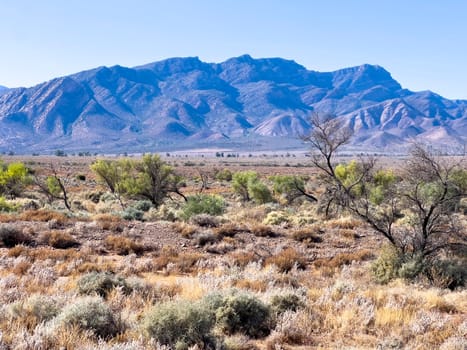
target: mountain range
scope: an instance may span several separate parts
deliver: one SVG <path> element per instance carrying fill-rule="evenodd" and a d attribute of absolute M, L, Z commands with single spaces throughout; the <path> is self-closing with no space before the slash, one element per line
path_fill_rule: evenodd
<path fill-rule="evenodd" d="M 383 67 L 368 64 L 329 72 L 320 72 L 309 70 L 294 61 L 278 58 L 255 59 L 247 54 L 218 63 L 206 63 L 195 57 L 169 59 L 131 68 L 119 66 L 101 67 L 48 81 L 29 88 L 0 88 L 0 151 L 31 152 L 51 152 L 55 150 L 104 152 L 113 153 L 163 151 L 200 148 L 221 148 L 237 150 L 253 150 L 307 148 L 298 137 L 310 132 L 309 116 L 313 112 L 332 115 L 354 130 L 353 149 L 395 151 L 415 140 L 442 147 L 463 147 L 467 140 L 467 100 L 450 100 L 430 91 L 414 92 L 403 88 Z"/>

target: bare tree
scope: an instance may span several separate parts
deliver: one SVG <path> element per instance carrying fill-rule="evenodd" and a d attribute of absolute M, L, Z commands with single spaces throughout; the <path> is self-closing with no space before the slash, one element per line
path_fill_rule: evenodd
<path fill-rule="evenodd" d="M 170 198 L 171 194 L 177 194 L 187 201 L 186 197 L 181 191 L 183 181 L 182 177 L 175 173 L 173 168 L 160 159 L 159 155 L 154 155 L 146 154 L 141 161 L 134 164 L 135 178 L 127 184 L 127 188 L 129 188 L 129 194 L 145 198 L 151 201 L 155 207 L 161 206 L 165 198 Z"/>
<path fill-rule="evenodd" d="M 458 229 L 459 225 L 454 222 L 456 209 L 461 199 L 465 198 L 467 189 L 467 173 L 465 161 L 456 163 L 451 160 L 445 160 L 420 145 L 414 145 L 401 174 L 397 176 L 390 170 L 378 169 L 374 157 L 360 158 L 347 164 L 336 164 L 335 156 L 340 147 L 348 143 L 352 135 L 351 131 L 343 126 L 338 120 L 314 114 L 311 119 L 313 130 L 305 139 L 311 144 L 313 150 L 312 161 L 321 174 L 320 178 L 324 191 L 319 200 L 325 207 L 325 214 L 329 215 L 331 203 L 349 212 L 358 217 L 405 254 L 413 255 L 420 254 L 424 257 L 432 256 L 443 250 L 454 248 L 466 249 L 466 233 Z"/>
<path fill-rule="evenodd" d="M 336 163 L 335 158 L 339 149 L 343 146 L 349 143 L 353 134 L 352 130 L 344 125 L 341 121 L 330 115 L 321 115 L 317 113 L 313 113 L 310 119 L 312 130 L 309 135 L 302 136 L 303 140 L 311 145 L 312 154 L 311 155 L 312 163 L 321 173 L 320 179 L 323 183 L 325 190 L 319 201 L 321 207 L 323 207 L 327 218 L 330 214 L 332 204 L 340 205 L 337 202 L 339 197 L 343 199 L 341 195 L 343 188 L 340 180 L 336 177 L 335 170 Z"/>
<path fill-rule="evenodd" d="M 47 197 L 49 202 L 51 202 L 54 200 L 62 200 L 66 208 L 70 211 L 72 211 L 69 199 L 68 192 L 66 184 L 69 175 L 61 178 L 55 168 L 51 163 L 50 168 L 53 174 L 50 176 L 42 177 L 35 175 L 34 179 L 34 183 L 43 194 Z"/>
<path fill-rule="evenodd" d="M 329 115 L 321 115 L 317 113 L 313 113 L 310 119 L 310 123 L 313 128 L 309 135 L 302 137 L 303 140 L 310 143 L 313 151 L 312 158 L 312 163 L 319 169 L 331 177 L 335 177 L 333 159 L 340 148 L 349 143 L 351 138 L 353 135 L 353 131 L 336 118 Z"/>
<path fill-rule="evenodd" d="M 467 248 L 467 233 L 459 229 L 454 216 L 461 199 L 467 197 L 467 169 L 464 157 L 460 162 L 456 162 L 452 159 L 440 157 L 419 144 L 415 144 L 411 150 L 411 155 L 405 167 L 403 195 L 415 223 L 407 233 L 410 238 L 410 249 L 421 253 L 426 257 L 437 253 L 441 250 L 452 250 L 460 247 Z"/>
<path fill-rule="evenodd" d="M 209 189 L 209 173 L 204 171 L 201 169 L 197 169 L 198 175 L 201 183 L 200 184 L 200 188 L 198 191 L 200 194 L 205 190 Z"/>

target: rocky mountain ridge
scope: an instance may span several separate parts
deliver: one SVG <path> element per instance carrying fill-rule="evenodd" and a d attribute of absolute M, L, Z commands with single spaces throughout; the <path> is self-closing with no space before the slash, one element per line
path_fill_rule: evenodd
<path fill-rule="evenodd" d="M 33 152 L 52 152 L 57 149 L 116 153 L 215 147 L 243 150 L 306 148 L 297 137 L 310 131 L 308 116 L 313 112 L 334 115 L 355 131 L 352 145 L 355 149 L 392 151 L 416 140 L 443 147 L 462 147 L 467 142 L 467 101 L 446 99 L 430 91 L 415 92 L 405 89 L 382 67 L 368 64 L 329 72 L 310 71 L 294 61 L 277 58 L 256 59 L 245 55 L 229 59 L 221 63 L 206 63 L 195 57 L 169 59 L 132 68 L 119 66 L 98 68 L 55 79 L 29 88 L 7 89 L 0 93 L 0 151 Z"/>

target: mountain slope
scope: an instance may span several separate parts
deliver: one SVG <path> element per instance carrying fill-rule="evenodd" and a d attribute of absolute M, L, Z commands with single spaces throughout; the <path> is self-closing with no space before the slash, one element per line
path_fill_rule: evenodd
<path fill-rule="evenodd" d="M 332 72 L 311 71 L 293 61 L 277 58 L 256 59 L 245 55 L 217 64 L 203 62 L 196 57 L 169 59 L 132 68 L 118 66 L 98 68 L 55 79 L 30 88 L 0 90 L 0 151 L 14 150 L 22 153 L 34 151 L 49 152 L 56 149 L 112 152 L 165 150 L 220 145 L 236 148 L 249 148 L 254 137 L 256 148 L 279 148 L 291 144 L 301 147 L 297 137 L 311 131 L 307 119 L 312 111 L 334 115 L 356 131 L 352 145 L 365 149 L 393 149 L 414 139 L 452 147 L 467 142 L 467 101 L 446 99 L 430 91 L 414 92 L 402 88 L 383 67 L 365 64 Z"/>

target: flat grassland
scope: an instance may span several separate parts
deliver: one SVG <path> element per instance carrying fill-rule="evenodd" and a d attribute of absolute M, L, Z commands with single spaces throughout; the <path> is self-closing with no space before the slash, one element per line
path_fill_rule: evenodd
<path fill-rule="evenodd" d="M 168 154 L 162 158 L 187 180 L 182 192 L 186 195 L 201 193 L 220 195 L 226 203 L 223 215 L 182 219 L 179 214 L 184 205 L 182 198 L 168 199 L 160 208 L 140 208 L 143 213 L 137 220 L 125 216 L 119 202 L 108 193 L 88 167 L 96 157 L 3 157 L 3 162 L 21 161 L 38 174 L 55 172 L 66 181 L 72 207 L 70 213 L 59 199 L 48 203 L 32 185 L 22 197 L 11 202 L 17 205 L 17 211 L 0 214 L 0 349 L 186 349 L 190 348 L 265 349 L 467 349 L 467 291 L 464 287 L 453 290 L 437 288 L 420 279 L 414 282 L 397 279 L 385 285 L 377 284 L 370 268 L 386 241 L 361 222 L 347 215 L 326 219 L 318 213 L 314 203 L 301 199 L 290 204 L 277 197 L 273 203 L 259 204 L 239 200 L 228 180 L 215 178 L 218 171 L 228 169 L 232 172 L 255 170 L 266 184 L 270 175 L 308 175 L 310 190 L 318 194 L 321 189 L 312 187 L 316 172 L 305 155 L 281 154 L 227 156 Z M 384 158 L 382 164 L 397 167 L 403 160 Z M 126 207 L 138 207 L 139 201 L 126 199 Z"/>

